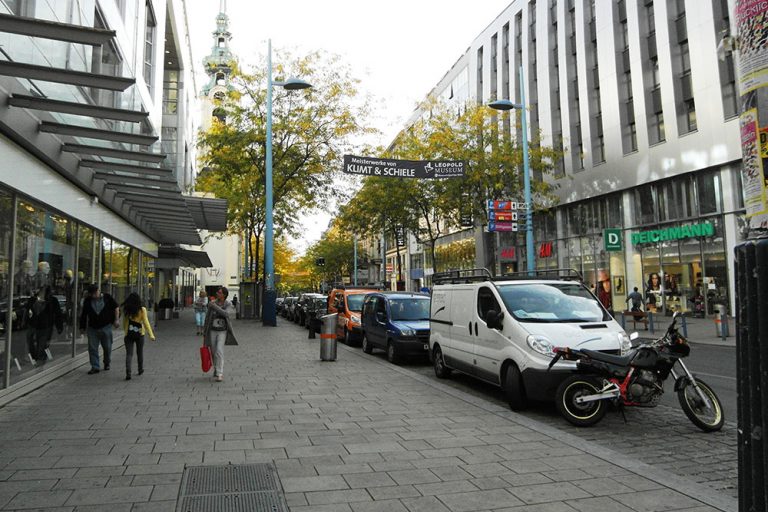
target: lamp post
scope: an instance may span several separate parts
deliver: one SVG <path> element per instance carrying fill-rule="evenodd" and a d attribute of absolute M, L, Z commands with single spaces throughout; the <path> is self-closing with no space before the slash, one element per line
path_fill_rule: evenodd
<path fill-rule="evenodd" d="M 531 187 L 530 178 L 527 125 L 525 99 L 525 87 L 523 66 L 520 66 L 519 71 L 520 89 L 521 103 L 514 103 L 507 99 L 503 99 L 492 102 L 487 106 L 496 110 L 507 111 L 513 109 L 519 109 L 521 113 L 523 155 L 524 189 L 524 200 L 526 204 L 526 250 L 527 270 L 530 274 L 535 270 L 534 259 Z"/>
<path fill-rule="evenodd" d="M 274 278 L 274 257 L 273 197 L 272 158 L 272 85 L 281 86 L 288 90 L 298 90 L 313 87 L 308 83 L 299 79 L 291 78 L 283 82 L 272 82 L 272 61 L 271 38 L 268 43 L 267 68 L 267 97 L 266 146 L 265 207 L 266 211 L 265 228 L 265 252 L 264 256 L 265 274 L 265 288 L 262 315 L 262 323 L 266 326 L 276 326 L 276 294 Z"/>

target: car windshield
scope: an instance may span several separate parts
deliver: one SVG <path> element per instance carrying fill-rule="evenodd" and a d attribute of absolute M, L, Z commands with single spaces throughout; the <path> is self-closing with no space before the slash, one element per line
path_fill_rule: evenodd
<path fill-rule="evenodd" d="M 579 283 L 571 282 L 561 283 L 513 284 L 497 286 L 503 301 L 508 311 L 519 321 L 526 322 L 554 323 L 559 322 L 596 322 L 609 320 L 610 316 L 584 286 Z"/>
<path fill-rule="evenodd" d="M 362 309 L 362 305 L 366 294 L 359 293 L 361 294 L 353 294 L 347 295 L 347 304 L 350 311 L 360 312 Z"/>
<path fill-rule="evenodd" d="M 327 300 L 324 298 L 314 298 L 313 300 L 312 298 L 312 303 L 315 308 L 323 308 L 327 305 Z"/>
<path fill-rule="evenodd" d="M 430 299 L 426 297 L 418 298 L 396 299 L 390 299 L 390 309 L 393 321 L 406 321 L 429 320 Z"/>

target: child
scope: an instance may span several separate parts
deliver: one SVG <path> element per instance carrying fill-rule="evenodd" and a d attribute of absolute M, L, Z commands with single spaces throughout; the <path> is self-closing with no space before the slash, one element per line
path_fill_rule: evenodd
<path fill-rule="evenodd" d="M 204 322 L 207 310 L 208 299 L 204 290 L 201 290 L 197 299 L 195 300 L 194 305 L 195 318 L 197 329 L 197 335 L 202 335 L 203 333 Z"/>

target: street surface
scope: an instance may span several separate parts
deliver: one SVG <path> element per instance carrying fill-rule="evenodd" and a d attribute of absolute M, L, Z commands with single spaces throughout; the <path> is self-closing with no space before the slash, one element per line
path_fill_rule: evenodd
<path fill-rule="evenodd" d="M 265 328 L 253 321 L 235 321 L 239 345 L 225 347 L 225 382 L 217 383 L 199 370 L 199 346 L 190 312 L 182 312 L 182 319 L 159 322 L 156 343 L 146 344 L 146 374 L 123 381 L 123 350 L 114 352 L 112 370 L 88 376 L 86 365 L 0 409 L 0 510 L 39 510 L 49 512 L 120 512 L 175 511 L 182 473 L 187 466 L 274 462 L 291 512 L 462 512 L 500 510 L 507 512 L 735 512 L 735 435 L 732 428 L 714 435 L 700 434 L 676 408 L 629 412 L 627 425 L 615 414 L 593 429 L 572 429 L 546 405 L 521 415 L 509 410 L 497 390 L 458 376 L 448 381 L 438 381 L 427 364 L 389 365 L 380 353 L 365 356 L 360 349 L 340 345 L 336 362 L 319 362 L 319 339 L 307 340 L 307 331 L 280 319 L 278 328 Z"/>

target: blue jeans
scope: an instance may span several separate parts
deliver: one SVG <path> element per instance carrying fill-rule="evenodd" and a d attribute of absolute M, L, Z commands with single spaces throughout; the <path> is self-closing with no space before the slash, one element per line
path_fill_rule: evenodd
<path fill-rule="evenodd" d="M 109 325 L 99 329 L 88 327 L 87 331 L 89 359 L 91 367 L 98 370 L 100 368 L 99 359 L 99 348 L 100 344 L 103 351 L 104 365 L 105 369 L 110 366 L 112 345 L 113 341 L 112 326 Z"/>
<path fill-rule="evenodd" d="M 206 313 L 206 311 L 202 310 L 204 311 L 195 311 L 195 313 L 196 325 L 199 327 L 203 327 Z"/>

